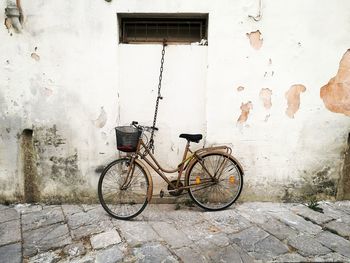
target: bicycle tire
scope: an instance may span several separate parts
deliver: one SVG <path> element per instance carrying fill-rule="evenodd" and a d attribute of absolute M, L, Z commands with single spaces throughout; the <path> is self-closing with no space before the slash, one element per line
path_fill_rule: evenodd
<path fill-rule="evenodd" d="M 108 214 L 117 219 L 128 220 L 140 214 L 145 208 L 148 202 L 148 196 L 147 194 L 150 186 L 147 174 L 143 168 L 138 163 L 134 162 L 133 175 L 126 189 L 121 189 L 122 185 L 126 182 L 126 175 L 131 161 L 130 158 L 123 158 L 114 161 L 107 165 L 100 175 L 98 186 L 98 195 L 101 205 Z M 115 192 L 108 192 L 109 189 L 115 190 Z"/>
<path fill-rule="evenodd" d="M 190 187 L 188 191 L 191 199 L 200 207 L 209 211 L 217 211 L 225 209 L 232 205 L 239 197 L 243 188 L 243 172 L 239 164 L 232 156 L 221 153 L 209 153 L 201 156 L 201 160 L 208 171 L 215 174 L 214 167 L 218 168 L 218 170 L 223 169 L 220 178 L 218 178 L 218 182 L 216 182 L 207 174 L 198 160 L 195 161 L 190 167 L 186 178 L 186 182 L 188 186 L 192 184 L 198 184 L 198 186 Z M 223 192 L 219 192 L 220 188 L 225 190 L 228 195 L 222 195 Z M 208 187 L 203 184 L 205 180 L 208 181 Z M 222 168 L 220 168 L 220 162 L 226 160 L 226 162 L 222 163 Z"/>

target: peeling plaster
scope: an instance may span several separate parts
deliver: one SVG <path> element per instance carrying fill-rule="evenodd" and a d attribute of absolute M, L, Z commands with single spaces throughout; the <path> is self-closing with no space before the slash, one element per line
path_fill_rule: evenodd
<path fill-rule="evenodd" d="M 246 88 L 242 86 L 238 86 L 240 87 L 237 87 L 237 91 L 240 92 L 244 90 Z"/>
<path fill-rule="evenodd" d="M 247 16 L 252 19 L 256 22 L 259 22 L 262 18 L 262 0 L 258 0 L 259 2 L 258 10 L 257 15 L 254 16 L 252 15 Z"/>
<path fill-rule="evenodd" d="M 265 117 L 264 122 L 268 122 L 269 118 L 270 118 L 270 114 L 267 114 Z"/>
<path fill-rule="evenodd" d="M 237 121 L 240 125 L 241 124 L 247 121 L 249 113 L 253 106 L 252 102 L 250 101 L 249 100 L 246 104 L 242 103 L 240 108 L 241 110 L 241 114 L 238 119 Z"/>
<path fill-rule="evenodd" d="M 345 115 L 350 116 L 350 49 L 348 49 L 343 56 L 340 62 L 338 71 L 335 77 L 332 78 L 326 85 L 322 87 L 320 91 L 320 95 L 327 109 L 333 112 L 337 113 L 341 113 Z"/>
<path fill-rule="evenodd" d="M 107 115 L 103 107 L 101 107 L 100 113 L 99 117 L 95 120 L 93 121 L 94 125 L 98 128 L 103 128 L 105 125 L 107 121 Z"/>
<path fill-rule="evenodd" d="M 287 116 L 291 117 L 289 118 L 294 118 L 294 114 L 299 110 L 300 104 L 300 93 L 306 91 L 306 87 L 305 86 L 300 84 L 295 84 L 297 85 L 292 85 L 289 90 L 285 93 L 285 97 L 287 100 L 288 108 L 287 106 L 286 112 Z"/>
<path fill-rule="evenodd" d="M 260 93 L 259 94 L 260 99 L 262 100 L 264 105 L 265 109 L 269 110 L 272 106 L 271 98 L 272 92 L 270 89 L 266 88 L 267 89 L 261 89 Z"/>
<path fill-rule="evenodd" d="M 32 58 L 37 61 L 41 60 L 40 59 L 40 56 L 36 53 L 37 51 L 37 47 L 35 47 L 35 51 L 32 53 L 31 54 L 31 58 Z"/>
<path fill-rule="evenodd" d="M 9 33 L 12 27 L 12 23 L 10 19 L 9 18 L 5 18 L 5 20 L 4 24 L 8 31 Z"/>
<path fill-rule="evenodd" d="M 251 32 L 246 34 L 249 39 L 250 43 L 250 44 L 254 49 L 258 50 L 262 47 L 263 41 L 263 37 L 262 39 L 261 33 L 258 29 L 257 31 Z"/>
<path fill-rule="evenodd" d="M 31 55 L 31 59 L 32 58 L 37 61 L 41 60 L 40 59 L 40 56 L 38 54 L 34 53 L 32 53 Z"/>

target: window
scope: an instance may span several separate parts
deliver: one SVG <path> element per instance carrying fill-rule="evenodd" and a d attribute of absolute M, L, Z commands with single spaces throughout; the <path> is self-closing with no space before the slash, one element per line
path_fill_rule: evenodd
<path fill-rule="evenodd" d="M 173 42 L 184 43 L 200 42 L 204 39 L 207 39 L 208 14 L 194 14 L 190 15 L 186 14 L 164 14 L 160 15 L 144 14 L 118 14 L 120 39 L 120 43 L 136 43 L 163 42 L 164 38 L 169 43 Z"/>

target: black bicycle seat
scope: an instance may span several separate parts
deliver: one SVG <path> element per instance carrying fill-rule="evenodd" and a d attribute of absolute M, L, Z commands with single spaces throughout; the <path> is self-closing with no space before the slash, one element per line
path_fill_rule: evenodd
<path fill-rule="evenodd" d="M 183 138 L 191 142 L 199 143 L 199 142 L 202 138 L 202 134 L 180 134 L 180 136 L 178 137 Z"/>

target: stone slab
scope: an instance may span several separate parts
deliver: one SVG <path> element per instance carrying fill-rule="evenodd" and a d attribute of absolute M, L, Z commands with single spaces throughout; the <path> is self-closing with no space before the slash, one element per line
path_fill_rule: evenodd
<path fill-rule="evenodd" d="M 36 204 L 18 204 L 13 207 L 17 210 L 16 211 L 22 214 L 25 214 L 33 212 L 41 211 L 43 209 L 42 205 Z"/>
<path fill-rule="evenodd" d="M 296 249 L 300 255 L 301 254 L 303 256 L 308 257 L 320 255 L 323 255 L 331 253 L 332 251 L 317 241 L 315 239 L 313 236 L 303 235 L 299 235 L 299 236 L 288 239 L 288 244 Z"/>
<path fill-rule="evenodd" d="M 275 258 L 273 262 L 285 263 L 286 262 L 307 262 L 308 260 L 307 258 L 303 257 L 300 255 L 296 253 L 286 253 L 286 254 L 279 256 L 276 258 Z"/>
<path fill-rule="evenodd" d="M 72 215 L 78 213 L 84 212 L 84 210 L 82 206 L 80 205 L 73 205 L 65 204 L 61 206 L 63 211 L 66 216 L 68 215 Z"/>
<path fill-rule="evenodd" d="M 20 214 L 13 208 L 5 208 L 7 209 L 3 209 L 0 213 L 0 223 L 1 223 L 13 220 L 18 220 L 20 218 Z"/>
<path fill-rule="evenodd" d="M 171 247 L 176 248 L 192 245 L 193 243 L 180 229 L 176 229 L 174 225 L 170 223 L 164 222 L 154 222 L 156 223 L 151 223 L 152 227 L 163 240 L 168 243 Z"/>
<path fill-rule="evenodd" d="M 316 240 L 322 244 L 323 245 L 340 254 L 349 258 L 350 258 L 350 241 L 347 240 L 335 234 L 325 231 L 316 236 Z"/>
<path fill-rule="evenodd" d="M 264 239 L 258 242 L 254 245 L 254 249 L 255 250 L 251 251 L 250 255 L 253 255 L 255 259 L 262 260 L 265 262 L 270 261 L 275 258 L 281 255 L 289 252 L 289 248 L 283 243 L 275 237 L 273 236 L 269 236 Z"/>
<path fill-rule="evenodd" d="M 51 251 L 47 251 L 49 252 L 42 253 L 30 258 L 27 262 L 30 263 L 54 263 L 58 262 L 61 258 L 59 254 Z"/>
<path fill-rule="evenodd" d="M 294 206 L 296 204 L 288 203 L 283 203 L 263 202 L 247 202 L 239 205 L 237 205 L 236 209 L 237 211 L 256 212 L 265 212 L 263 213 L 270 212 L 288 212 L 290 208 Z"/>
<path fill-rule="evenodd" d="M 240 214 L 250 221 L 258 226 L 267 232 L 277 237 L 278 239 L 283 240 L 289 237 L 293 236 L 297 236 L 298 232 L 294 229 L 281 222 L 281 221 L 269 214 L 270 213 L 259 211 L 245 211 L 241 210 Z"/>
<path fill-rule="evenodd" d="M 183 260 L 183 262 L 200 263 L 206 263 L 207 261 L 206 257 L 197 250 L 191 247 L 181 247 L 183 248 L 175 249 L 174 251 L 177 256 Z"/>
<path fill-rule="evenodd" d="M 171 262 L 176 263 L 174 262 L 179 262 L 170 252 L 165 246 L 159 243 L 155 242 L 151 242 L 143 245 L 139 247 L 135 247 L 133 250 L 133 255 L 137 258 L 137 262 L 141 262 L 140 263 L 144 262 L 161 263 L 165 262 L 169 263 Z"/>
<path fill-rule="evenodd" d="M 13 221 L 8 221 L 0 224 L 0 246 L 11 243 L 13 243 L 21 241 L 20 222 L 20 220 L 11 220 Z"/>
<path fill-rule="evenodd" d="M 21 243 L 14 243 L 16 244 L 12 244 L 0 247 L 0 263 L 10 263 L 8 262 L 15 263 L 20 263 L 22 262 L 22 258 Z"/>
<path fill-rule="evenodd" d="M 183 223 L 179 221 L 175 222 L 176 225 L 178 229 L 182 229 L 180 230 L 185 233 L 188 238 L 193 241 L 195 241 L 202 240 L 211 235 L 217 234 L 220 233 L 225 233 L 223 232 L 223 228 L 221 225 L 220 227 L 209 222 L 205 220 L 200 221 L 194 224 Z"/>
<path fill-rule="evenodd" d="M 248 263 L 252 263 L 254 262 L 253 258 L 239 248 L 235 246 L 226 246 L 228 247 L 217 249 L 219 250 L 213 250 L 208 252 L 210 257 L 210 262 L 225 262 L 229 263 L 234 262 Z"/>
<path fill-rule="evenodd" d="M 105 248 L 109 246 L 117 244 L 121 242 L 121 239 L 118 232 L 117 231 L 113 229 L 96 235 L 91 237 L 90 239 L 90 243 L 91 243 L 93 249 L 98 249 Z"/>
<path fill-rule="evenodd" d="M 137 218 L 141 218 L 143 221 L 154 222 L 164 221 L 165 222 L 173 221 L 172 218 L 167 217 L 168 212 L 173 211 L 177 211 L 179 210 L 175 210 L 175 205 L 171 204 L 148 204 L 146 208 Z"/>
<path fill-rule="evenodd" d="M 344 212 L 340 210 L 333 208 L 332 203 L 328 202 L 319 202 L 319 207 L 323 209 L 323 214 L 334 219 L 337 219 L 342 217 L 343 215 L 344 217 Z"/>
<path fill-rule="evenodd" d="M 349 239 L 350 235 L 350 224 L 346 223 L 341 221 L 341 219 L 337 219 L 336 221 L 329 222 L 329 223 L 325 225 L 325 228 L 333 232 L 335 232 L 341 236 L 342 236 Z"/>
<path fill-rule="evenodd" d="M 206 241 L 218 247 L 225 247 L 229 245 L 230 244 L 230 240 L 226 234 L 224 233 L 219 233 L 217 234 L 213 234 L 209 235 L 206 237 L 205 238 Z"/>
<path fill-rule="evenodd" d="M 163 240 L 161 238 L 147 222 L 129 221 L 123 221 L 118 223 L 121 236 L 125 238 L 127 242 L 133 246 L 147 242 L 154 241 L 159 241 Z"/>
<path fill-rule="evenodd" d="M 269 214 L 273 216 L 291 228 L 301 233 L 303 233 L 311 235 L 315 235 L 321 232 L 323 228 L 309 221 L 307 221 L 302 217 L 297 215 L 290 211 L 286 211 L 282 212 L 283 211 L 278 211 L 276 212 L 269 212 Z"/>
<path fill-rule="evenodd" d="M 258 224 L 259 228 L 260 227 L 267 232 L 276 237 L 281 241 L 291 237 L 295 237 L 298 235 L 298 231 L 290 227 L 278 220 L 272 217 L 270 217 L 262 224 Z"/>
<path fill-rule="evenodd" d="M 313 210 L 304 205 L 303 205 L 292 206 L 291 211 L 292 211 L 298 215 L 301 216 L 306 219 L 311 221 L 316 224 L 321 225 L 322 225 L 333 220 L 333 218 L 324 214 Z"/>
<path fill-rule="evenodd" d="M 87 212 L 94 209 L 98 208 L 98 209 L 102 207 L 99 205 L 93 204 L 95 205 L 85 204 L 81 204 L 81 206 L 83 210 L 83 211 Z"/>
<path fill-rule="evenodd" d="M 238 246 L 243 248 L 246 251 L 254 251 L 255 249 L 255 244 L 269 236 L 269 234 L 263 230 L 255 226 L 254 226 L 235 234 L 232 234 L 228 236 L 231 240 L 233 242 Z"/>
<path fill-rule="evenodd" d="M 46 207 L 42 210 L 25 214 L 22 215 L 22 231 L 26 231 L 39 228 L 45 226 L 58 223 L 64 222 L 65 219 L 62 211 L 61 207 L 57 206 L 55 207 Z"/>
<path fill-rule="evenodd" d="M 5 209 L 10 208 L 8 206 L 0 204 L 0 211 Z"/>
<path fill-rule="evenodd" d="M 343 256 L 337 253 L 331 253 L 329 254 L 320 256 L 316 256 L 309 259 L 310 262 L 323 263 L 335 262 L 338 263 L 350 262 L 350 259 Z"/>
<path fill-rule="evenodd" d="M 224 211 L 220 211 L 212 213 L 205 213 L 203 217 L 215 226 L 221 229 L 222 232 L 229 234 L 236 233 L 248 228 L 252 226 L 251 222 L 248 219 L 232 210 L 228 210 L 227 213 L 224 209 Z"/>
<path fill-rule="evenodd" d="M 72 238 L 75 240 L 79 240 L 83 237 L 93 234 L 101 233 L 101 232 L 110 230 L 114 228 L 109 216 L 104 212 L 102 208 L 94 209 L 87 212 L 82 212 L 71 214 L 66 214 L 68 224 L 72 234 Z"/>
<path fill-rule="evenodd" d="M 334 208 L 338 209 L 343 211 L 349 215 L 350 215 L 350 201 L 339 201 L 337 202 L 336 202 L 332 204 Z"/>
<path fill-rule="evenodd" d="M 96 263 L 112 263 L 121 262 L 124 256 L 122 252 L 118 247 L 114 246 L 112 247 L 98 252 L 96 256 Z"/>
<path fill-rule="evenodd" d="M 59 263 L 96 263 L 96 255 L 94 254 L 88 254 L 90 255 L 86 255 L 80 258 L 67 258 L 64 260 L 59 261 Z"/>
<path fill-rule="evenodd" d="M 34 256 L 35 254 L 44 252 L 53 249 L 62 247 L 71 243 L 72 242 L 67 225 L 65 224 L 55 224 L 32 230 L 23 233 L 23 250 L 24 256 Z"/>

